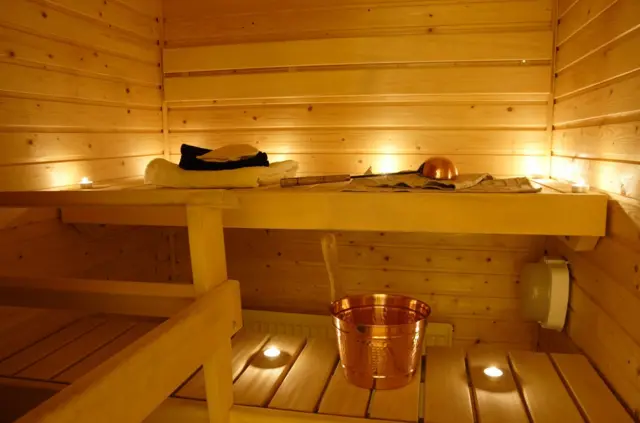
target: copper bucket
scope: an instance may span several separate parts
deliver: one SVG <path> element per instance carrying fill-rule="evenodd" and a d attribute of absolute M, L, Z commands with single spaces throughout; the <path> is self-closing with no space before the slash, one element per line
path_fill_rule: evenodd
<path fill-rule="evenodd" d="M 372 294 L 368 295 L 351 296 L 335 301 L 330 305 L 334 326 L 336 330 L 342 367 L 347 380 L 357 386 L 369 389 L 395 389 L 407 385 L 415 374 L 421 356 L 426 320 L 430 313 L 430 307 L 421 301 L 400 295 Z"/>

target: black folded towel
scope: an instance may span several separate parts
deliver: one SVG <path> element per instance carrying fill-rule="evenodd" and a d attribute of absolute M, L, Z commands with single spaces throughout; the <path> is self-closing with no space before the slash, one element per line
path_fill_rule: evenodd
<path fill-rule="evenodd" d="M 200 170 L 212 171 L 237 169 L 247 167 L 269 167 L 268 155 L 263 152 L 258 152 L 255 156 L 240 160 L 225 162 L 208 162 L 197 157 L 208 153 L 212 150 L 184 144 L 181 145 L 181 158 L 179 163 L 179 167 L 184 170 Z"/>

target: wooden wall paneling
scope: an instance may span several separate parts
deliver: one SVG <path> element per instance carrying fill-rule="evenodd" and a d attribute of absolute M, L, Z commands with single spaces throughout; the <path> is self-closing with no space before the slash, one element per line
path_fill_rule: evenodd
<path fill-rule="evenodd" d="M 141 14 L 155 18 L 163 16 L 163 1 L 153 0 L 111 0 L 120 3 Z"/>
<path fill-rule="evenodd" d="M 571 8 L 577 4 L 578 0 L 558 0 L 558 17 L 561 17 L 568 12 Z"/>
<path fill-rule="evenodd" d="M 560 156 L 631 161 L 640 161 L 640 146 L 638 142 L 640 138 L 640 121 L 613 124 L 567 129 L 559 129 L 554 131 L 553 138 L 553 154 Z"/>
<path fill-rule="evenodd" d="M 621 0 L 612 3 L 611 7 L 606 9 L 594 19 L 590 21 L 574 35 L 559 46 L 557 54 L 557 65 L 556 69 L 560 71 L 575 62 L 585 57 L 592 52 L 606 45 L 618 37 L 635 28 L 638 25 L 637 18 L 640 14 L 640 6 L 637 1 L 631 0 Z M 594 4 L 593 0 L 589 3 Z"/>
<path fill-rule="evenodd" d="M 468 26 L 496 26 L 524 22 L 543 28 L 550 20 L 550 1 L 515 1 L 511 2 L 479 3 L 405 4 L 360 5 L 355 7 L 319 8 L 274 9 L 250 14 L 232 14 L 218 13 L 174 19 L 167 13 L 166 34 L 170 46 L 198 45 L 298 39 L 403 33 L 419 33 L 430 27 L 437 33 L 442 27 L 446 31 L 447 27 Z"/>
<path fill-rule="evenodd" d="M 558 73 L 556 81 L 555 97 L 559 97 L 587 89 L 603 83 L 610 83 L 618 77 L 638 71 L 640 67 L 640 59 L 636 53 L 640 48 L 640 26 L 638 28 L 619 38 L 604 47 L 599 49 L 575 64 L 566 68 Z"/>
<path fill-rule="evenodd" d="M 557 100 L 554 112 L 554 123 L 560 125 L 573 124 L 574 126 L 581 121 L 586 121 L 593 119 L 611 118 L 617 116 L 626 117 L 624 116 L 637 117 L 640 106 L 640 100 L 637 93 L 640 89 L 640 71 L 628 77 L 615 82 L 608 86 L 604 86 L 572 97 Z"/>
<path fill-rule="evenodd" d="M 593 186 L 606 191 L 626 197 L 631 198 L 640 199 L 640 194 L 638 191 L 638 183 L 639 177 L 637 164 L 630 162 L 625 162 L 594 160 L 579 159 L 563 157 L 552 157 L 551 172 L 555 177 L 562 179 L 576 180 L 576 177 L 582 177 Z"/>
<path fill-rule="evenodd" d="M 153 42 L 157 41 L 160 37 L 161 29 L 161 24 L 159 20 L 139 13 L 124 4 L 126 2 L 97 0 L 35 0 L 44 4 L 48 4 L 68 10 L 99 23 L 109 28 L 114 28 Z"/>
<path fill-rule="evenodd" d="M 118 82 L 86 77 L 71 73 L 58 72 L 30 66 L 18 66 L 11 64 L 0 63 L 0 72 L 3 76 L 0 90 L 12 93 L 24 93 L 41 96 L 62 97 L 69 97 L 80 100 L 98 101 L 106 103 L 136 107 L 156 108 L 161 103 L 162 93 L 158 87 L 136 86 L 123 82 Z"/>
<path fill-rule="evenodd" d="M 120 56 L 116 53 L 105 52 L 90 45 L 84 45 L 70 44 L 56 39 L 48 38 L 46 34 L 37 35 L 6 27 L 0 27 L 0 60 L 9 63 L 27 63 L 35 65 L 45 65 L 49 69 L 58 69 L 73 70 L 79 73 L 105 78 L 120 79 L 146 85 L 158 86 L 162 84 L 162 72 L 157 63 L 151 64 Z"/>
<path fill-rule="evenodd" d="M 479 33 L 472 38 L 467 34 L 440 34 L 328 39 L 192 47 L 188 48 L 168 49 L 164 51 L 165 73 L 250 69 L 307 66 L 363 65 L 395 63 L 453 62 L 486 61 L 518 61 L 525 60 L 548 61 L 551 57 L 551 52 L 548 47 L 551 42 L 551 31 L 541 31 L 504 33 Z"/>
<path fill-rule="evenodd" d="M 494 128 L 515 129 L 522 127 L 529 129 L 539 129 L 546 128 L 546 106 L 536 104 L 431 104 L 318 104 L 259 106 L 220 108 L 173 109 L 169 111 L 169 124 L 173 132 L 231 129 L 253 129 L 306 127 L 319 128 L 330 128 L 351 127 L 355 128 L 370 127 L 384 129 L 439 129 L 450 128 L 461 129 Z"/>
<path fill-rule="evenodd" d="M 134 38 L 127 38 L 123 32 L 107 26 L 97 25 L 95 21 L 83 18 L 66 10 L 25 0 L 2 0 L 0 4 L 4 10 L 11 10 L 12 14 L 1 16 L 0 21 L 5 26 L 47 36 L 59 40 L 75 44 L 77 39 L 86 45 L 99 46 L 100 50 L 118 54 L 152 64 L 158 63 L 160 56 L 160 48 L 154 48 L 156 41 L 139 41 Z"/>
<path fill-rule="evenodd" d="M 373 153 L 386 153 L 438 155 L 459 154 L 519 154 L 542 155 L 547 153 L 548 145 L 545 132 L 541 130 L 483 130 L 393 129 L 383 129 L 371 128 L 353 129 L 348 127 L 329 129 L 301 128 L 258 130 L 245 130 L 201 132 L 175 132 L 170 135 L 171 153 L 175 155 L 180 154 L 180 145 L 183 143 L 202 146 L 208 148 L 215 148 L 230 144 L 248 144 L 272 154 L 284 154 L 294 151 L 298 153 L 357 153 L 367 150 Z"/>
<path fill-rule="evenodd" d="M 507 93 L 512 92 L 533 93 L 548 92 L 548 75 L 550 70 L 548 66 L 533 66 L 521 65 L 513 68 L 504 66 L 496 67 L 480 67 L 470 66 L 450 67 L 446 66 L 415 68 L 315 71 L 235 75 L 225 76 L 199 76 L 167 78 L 165 82 L 167 101 L 181 101 L 219 99 L 324 96 L 371 96 L 387 94 L 489 93 Z"/>
<path fill-rule="evenodd" d="M 105 157 L 127 157 L 141 155 L 161 155 L 163 150 L 162 137 L 160 133 L 90 133 L 92 134 L 55 132 L 50 133 L 36 132 L 0 132 L 0 142 L 3 146 L 4 152 L 0 159 L 0 164 L 19 164 L 90 159 L 99 159 Z"/>
<path fill-rule="evenodd" d="M 594 19 L 607 8 L 611 6 L 616 1 L 610 0 L 586 0 L 584 1 L 577 1 L 575 5 L 568 12 L 559 18 L 558 25 L 557 43 L 561 44 L 578 31 L 584 26 Z"/>
<path fill-rule="evenodd" d="M 50 128 L 56 131 L 83 132 L 91 132 L 96 130 L 100 132 L 118 131 L 131 132 L 139 131 L 148 132 L 156 131 L 160 134 L 161 126 L 161 109 L 153 110 L 86 104 L 69 103 L 58 100 L 39 100 L 27 98 L 0 97 L 0 129 L 7 130 L 25 130 L 29 132 L 38 131 Z"/>
<path fill-rule="evenodd" d="M 586 295 L 582 289 L 574 285 L 571 297 L 571 310 L 567 333 L 593 362 L 611 384 L 615 390 L 636 412 L 640 411 L 640 388 L 637 370 L 639 357 L 638 346 L 623 330 Z"/>

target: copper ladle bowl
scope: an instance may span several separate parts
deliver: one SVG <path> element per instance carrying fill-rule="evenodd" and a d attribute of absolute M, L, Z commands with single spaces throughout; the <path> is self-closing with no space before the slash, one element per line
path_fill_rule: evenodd
<path fill-rule="evenodd" d="M 458 175 L 458 170 L 452 161 L 444 157 L 433 157 L 426 160 L 420 168 L 422 175 L 430 179 L 439 180 L 450 180 L 455 179 Z"/>

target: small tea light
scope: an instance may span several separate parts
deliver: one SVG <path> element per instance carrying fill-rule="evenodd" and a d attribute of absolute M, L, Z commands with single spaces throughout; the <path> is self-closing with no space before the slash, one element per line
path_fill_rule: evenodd
<path fill-rule="evenodd" d="M 274 347 L 269 347 L 263 351 L 263 355 L 268 358 L 276 358 L 280 356 L 281 352 L 278 348 Z"/>
<path fill-rule="evenodd" d="M 484 374 L 489 377 L 494 378 L 498 378 L 502 376 L 503 375 L 503 371 L 498 368 L 494 366 L 492 366 L 484 369 Z"/>
<path fill-rule="evenodd" d="M 571 187 L 572 193 L 586 193 L 589 191 L 590 187 L 589 185 L 585 183 L 585 181 L 581 179 L 577 182 L 573 184 L 572 185 Z"/>
<path fill-rule="evenodd" d="M 93 188 L 93 181 L 92 181 L 87 177 L 83 177 L 80 182 L 80 187 L 83 189 L 89 189 Z"/>

